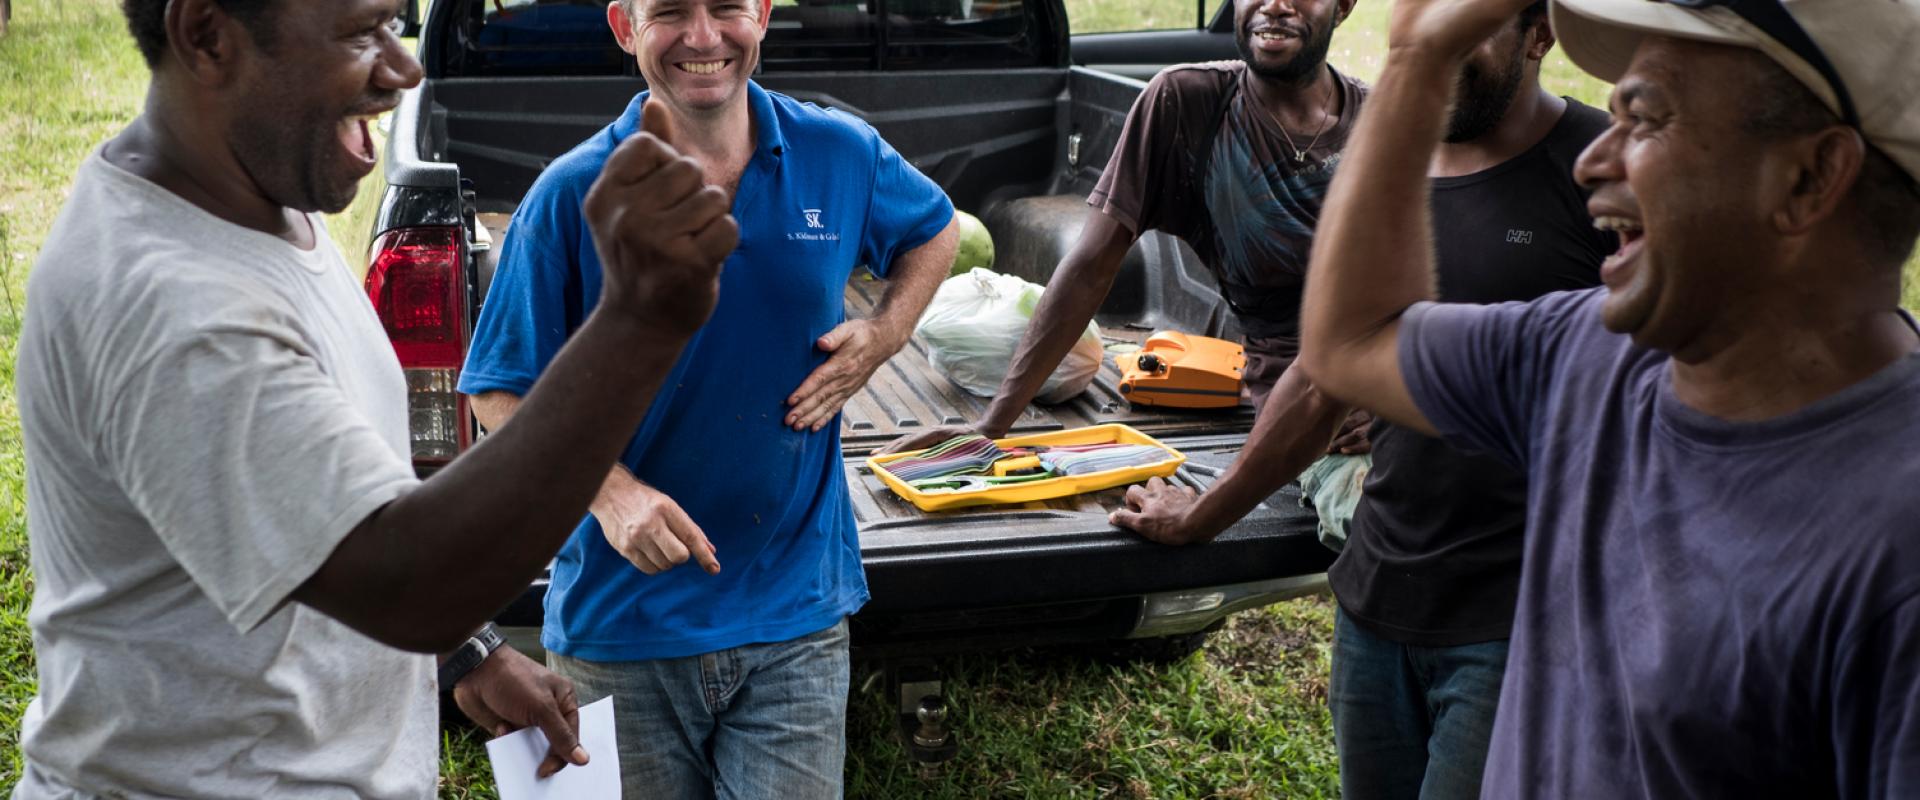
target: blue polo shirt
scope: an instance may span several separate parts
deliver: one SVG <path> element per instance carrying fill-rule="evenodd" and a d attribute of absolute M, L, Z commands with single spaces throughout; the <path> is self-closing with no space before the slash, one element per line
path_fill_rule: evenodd
<path fill-rule="evenodd" d="M 557 557 L 545 605 L 544 647 L 580 659 L 610 661 L 681 657 L 747 644 L 785 641 L 829 627 L 864 604 L 868 596 L 851 504 L 842 470 L 838 421 L 817 432 L 795 432 L 784 426 L 786 399 L 827 356 L 813 343 L 844 319 L 843 288 L 857 264 L 884 278 L 895 258 L 935 237 L 950 221 L 953 208 L 940 188 L 902 159 L 870 126 L 850 116 L 769 92 L 748 83 L 756 150 L 741 176 L 731 212 L 742 227 L 739 245 L 724 266 L 717 309 L 686 347 L 624 452 L 623 461 L 639 479 L 672 497 L 713 541 L 723 571 L 710 576 L 691 562 L 649 577 L 610 547 L 593 515 L 587 515 Z M 500 390 L 523 395 L 600 298 L 602 269 L 581 212 L 585 193 L 618 143 L 640 129 L 643 92 L 615 122 L 549 165 L 516 210 L 458 388 L 469 394 Z"/>

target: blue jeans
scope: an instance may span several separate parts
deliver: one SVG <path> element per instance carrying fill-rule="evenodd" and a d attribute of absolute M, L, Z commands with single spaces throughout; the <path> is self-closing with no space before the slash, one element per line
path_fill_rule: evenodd
<path fill-rule="evenodd" d="M 1340 768 L 1342 795 L 1349 800 L 1470 800 L 1478 797 L 1508 651 L 1507 639 L 1452 647 L 1414 647 L 1383 639 L 1354 623 L 1343 611 L 1337 611 L 1329 695 Z"/>
<path fill-rule="evenodd" d="M 845 717 L 849 686 L 849 624 L 843 619 L 833 627 L 786 642 L 748 645 L 692 657 L 628 662 L 593 662 L 549 652 L 549 667 L 574 682 L 582 706 L 612 694 L 615 698 L 616 733 L 625 797 L 664 800 L 679 798 L 787 798 L 828 800 L 841 797 L 845 747 Z"/>

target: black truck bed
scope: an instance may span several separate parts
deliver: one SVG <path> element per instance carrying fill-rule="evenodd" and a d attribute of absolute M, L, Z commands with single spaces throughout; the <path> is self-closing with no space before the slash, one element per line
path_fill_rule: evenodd
<path fill-rule="evenodd" d="M 960 389 L 931 366 L 924 342 L 916 336 L 847 404 L 842 423 L 844 459 L 872 600 L 855 619 L 855 639 L 868 651 L 932 652 L 1123 637 L 1139 623 L 1142 595 L 1312 575 L 1330 566 L 1334 555 L 1317 541 L 1315 512 L 1301 506 L 1296 486 L 1284 488 L 1208 546 L 1168 548 L 1108 524 L 1107 513 L 1121 505 L 1125 487 L 1040 502 L 926 513 L 897 496 L 865 467 L 865 456 L 899 435 L 927 427 L 978 420 L 988 401 Z M 1064 405 L 1028 407 L 1015 432 L 1031 432 L 1119 422 L 1146 432 L 1186 454 L 1194 468 L 1182 470 L 1171 480 L 1203 490 L 1236 457 L 1253 419 L 1249 408 L 1215 412 L 1134 409 L 1117 393 L 1118 370 L 1109 358 L 1088 390 Z M 849 317 L 868 316 L 887 284 L 860 274 L 848 286 L 845 295 Z M 538 626 L 543 580 L 500 616 L 505 625 Z M 1140 342 L 1149 331 L 1123 326 L 1101 329 L 1110 340 Z"/>
<path fill-rule="evenodd" d="M 933 426 L 978 420 L 988 401 L 960 389 L 929 364 L 925 344 L 917 336 L 848 403 L 842 424 L 843 450 L 873 601 L 862 616 L 978 609 L 984 597 L 999 607 L 1093 600 L 1314 573 L 1325 569 L 1333 557 L 1315 538 L 1316 516 L 1300 505 L 1297 489 L 1283 489 L 1222 537 L 1207 547 L 1165 547 L 1109 525 L 1106 514 L 1121 504 L 1125 487 L 1041 502 L 928 513 L 899 498 L 865 467 L 865 455 L 901 434 Z M 1022 433 L 1118 422 L 1135 427 L 1184 452 L 1198 469 L 1180 471 L 1172 480 L 1204 489 L 1238 452 L 1253 418 L 1249 407 L 1220 412 L 1134 409 L 1117 393 L 1118 369 L 1109 358 L 1089 389 L 1064 405 L 1031 405 L 1014 431 Z M 846 292 L 849 317 L 868 315 L 886 283 L 855 277 Z M 1149 331 L 1120 327 L 1102 332 L 1111 340 L 1140 342 Z"/>
<path fill-rule="evenodd" d="M 933 427 L 969 423 L 982 417 L 991 399 L 974 396 L 940 374 L 929 362 L 925 343 L 918 337 L 876 373 L 867 386 L 846 404 L 841 428 L 843 453 L 865 454 L 901 435 Z M 1170 436 L 1243 433 L 1251 427 L 1253 414 L 1249 407 L 1218 411 L 1186 411 L 1132 407 L 1117 390 L 1120 373 L 1110 357 L 1087 390 L 1066 403 L 1055 405 L 1030 405 L 1011 433 L 1020 434 L 1120 422 L 1155 437 Z M 869 317 L 888 284 L 859 272 L 845 289 L 848 318 Z M 1133 326 L 1101 327 L 1107 344 L 1142 342 L 1151 331 Z"/>
<path fill-rule="evenodd" d="M 904 433 L 979 419 L 987 405 L 933 369 L 917 337 L 846 404 L 842 420 L 843 454 L 872 600 L 853 620 L 855 646 L 870 655 L 992 650 L 1021 645 L 1191 635 L 1238 609 L 1303 591 L 1333 560 L 1315 536 L 1316 518 L 1291 488 L 1278 493 L 1208 546 L 1174 548 L 1154 544 L 1106 522 L 1124 488 L 1036 503 L 925 514 L 897 497 L 864 468 L 865 456 Z M 1063 64 L 1025 68 L 922 71 L 770 71 L 758 78 L 768 88 L 866 119 L 915 166 L 942 185 L 958 207 L 978 214 L 994 236 L 998 270 L 1044 283 L 1077 236 L 1092 189 L 1142 83 Z M 530 75 L 522 77 L 436 77 L 406 95 L 396 119 L 386 195 L 373 232 L 414 225 L 465 225 L 481 241 L 503 242 L 511 212 L 546 164 L 617 115 L 644 84 L 633 75 Z M 1231 338 L 1238 332 L 1199 259 L 1174 238 L 1150 231 L 1128 255 L 1097 317 L 1110 343 L 1140 342 L 1157 326 Z M 1133 409 L 1117 391 L 1118 371 L 1109 360 L 1088 391 L 1064 404 L 1030 406 L 1014 427 L 1016 434 L 1123 422 L 1187 453 L 1191 466 L 1173 479 L 1203 489 L 1238 452 L 1252 424 L 1251 409 L 1205 412 Z M 497 618 L 526 632 L 540 624 L 545 581 L 541 579 Z M 845 290 L 849 316 L 869 315 L 886 284 L 862 276 Z M 471 287 L 475 311 L 486 298 L 497 248 L 475 247 Z"/>

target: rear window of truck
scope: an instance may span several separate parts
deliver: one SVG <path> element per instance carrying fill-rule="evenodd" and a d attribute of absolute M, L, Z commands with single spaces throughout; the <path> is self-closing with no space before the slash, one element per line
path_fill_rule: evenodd
<path fill-rule="evenodd" d="M 960 69 L 1051 66 L 1033 34 L 1045 3 L 1020 0 L 774 0 L 762 51 L 762 70 L 773 71 Z M 453 0 L 440 20 L 453 33 L 439 49 L 441 76 L 606 75 L 638 74 L 632 58 L 620 50 L 606 22 L 606 0 Z"/>

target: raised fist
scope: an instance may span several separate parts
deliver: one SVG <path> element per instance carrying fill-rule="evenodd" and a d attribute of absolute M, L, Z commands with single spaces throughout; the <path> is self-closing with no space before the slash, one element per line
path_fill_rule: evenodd
<path fill-rule="evenodd" d="M 700 163 L 675 151 L 665 105 L 650 99 L 643 109 L 643 131 L 630 136 L 616 148 L 586 196 L 583 208 L 603 270 L 602 304 L 614 312 L 636 314 L 648 325 L 671 335 L 689 335 L 706 322 L 716 302 L 721 266 L 738 242 L 738 226 L 729 213 L 730 199 L 723 189 L 705 184 Z"/>

